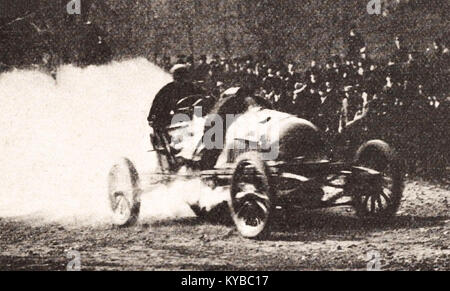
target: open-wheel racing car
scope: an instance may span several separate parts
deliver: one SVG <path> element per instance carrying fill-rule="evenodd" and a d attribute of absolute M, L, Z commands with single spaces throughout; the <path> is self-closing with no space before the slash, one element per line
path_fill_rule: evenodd
<path fill-rule="evenodd" d="M 403 190 L 403 177 L 398 159 L 393 149 L 383 140 L 371 140 L 362 144 L 350 159 L 339 160 L 330 156 L 330 148 L 319 129 L 309 121 L 275 110 L 261 97 L 239 97 L 236 90 L 210 106 L 204 106 L 206 102 L 204 96 L 192 96 L 182 99 L 173 113 L 186 117 L 172 123 L 164 134 L 156 132 L 152 137 L 153 146 L 159 157 L 160 172 L 154 174 L 174 180 L 183 168 L 183 176 L 199 177 L 210 187 L 226 187 L 229 192 L 228 207 L 230 215 L 239 233 L 245 238 L 262 238 L 270 232 L 274 209 L 315 209 L 347 205 L 353 207 L 357 216 L 363 219 L 384 220 L 395 216 L 400 204 Z M 115 225 L 126 226 L 134 224 L 138 219 L 141 193 L 139 175 L 133 163 L 126 158 L 113 166 L 109 174 L 109 195 Z M 219 138 L 209 144 L 205 139 L 214 125 L 225 132 L 223 140 Z M 198 108 L 210 108 L 204 118 L 195 112 Z M 190 205 L 197 215 L 202 216 L 205 212 L 197 205 Z M 221 123 L 219 119 L 226 120 L 228 116 L 234 116 L 230 122 Z"/>

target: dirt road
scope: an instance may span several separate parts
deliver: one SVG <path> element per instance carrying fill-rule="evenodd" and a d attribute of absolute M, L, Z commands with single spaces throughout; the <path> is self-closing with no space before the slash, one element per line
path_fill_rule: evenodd
<path fill-rule="evenodd" d="M 11 219 L 0 219 L 0 270 L 65 270 L 71 258 L 69 250 L 80 252 L 81 270 L 309 270 L 364 270 L 368 267 L 379 267 L 383 270 L 450 270 L 450 189 L 423 182 L 408 182 L 399 216 L 388 225 L 365 224 L 356 219 L 350 209 L 344 208 L 300 214 L 288 217 L 280 213 L 274 234 L 267 241 L 254 241 L 242 239 L 232 227 L 199 222 L 194 218 L 143 223 L 128 229 L 115 229 L 108 225 L 92 227 L 70 227 L 56 224 L 42 225 L 34 219 L 21 218 Z"/>

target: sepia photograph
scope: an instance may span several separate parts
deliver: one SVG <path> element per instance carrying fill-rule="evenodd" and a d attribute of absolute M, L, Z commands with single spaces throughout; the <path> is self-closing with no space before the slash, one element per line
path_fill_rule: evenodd
<path fill-rule="evenodd" d="M 0 271 L 165 271 L 173 287 L 265 287 L 279 285 L 281 270 L 294 280 L 298 271 L 450 271 L 450 0 L 0 0 Z"/>

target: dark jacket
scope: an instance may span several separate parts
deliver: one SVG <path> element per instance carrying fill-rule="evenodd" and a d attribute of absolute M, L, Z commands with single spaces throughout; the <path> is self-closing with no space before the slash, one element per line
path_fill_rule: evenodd
<path fill-rule="evenodd" d="M 164 128 L 170 124 L 172 119 L 171 112 L 172 110 L 176 109 L 176 105 L 178 101 L 186 97 L 200 94 L 204 94 L 203 90 L 199 88 L 191 83 L 174 82 L 175 81 L 168 84 L 161 89 L 156 95 L 154 99 L 147 119 L 149 123 L 152 123 L 154 127 L 160 128 Z"/>

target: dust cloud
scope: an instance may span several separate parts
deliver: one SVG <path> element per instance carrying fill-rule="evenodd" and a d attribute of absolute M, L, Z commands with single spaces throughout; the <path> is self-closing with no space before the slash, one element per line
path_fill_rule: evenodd
<path fill-rule="evenodd" d="M 156 66 L 142 58 L 112 63 L 108 65 L 83 68 L 64 66 L 59 69 L 56 81 L 49 76 L 36 70 L 18 70 L 0 75 L 0 100 L 1 104 L 0 125 L 0 217 L 19 217 L 46 223 L 83 224 L 109 224 L 111 215 L 106 193 L 107 174 L 114 161 L 121 157 L 127 157 L 137 164 L 138 171 L 151 172 L 157 167 L 154 153 L 149 153 L 148 127 L 146 119 L 153 97 L 161 87 L 170 81 L 171 77 Z M 157 185 L 151 192 L 143 194 L 142 219 L 180 217 L 192 214 L 185 202 L 201 200 L 207 188 L 198 181 L 182 181 L 169 185 Z"/>

